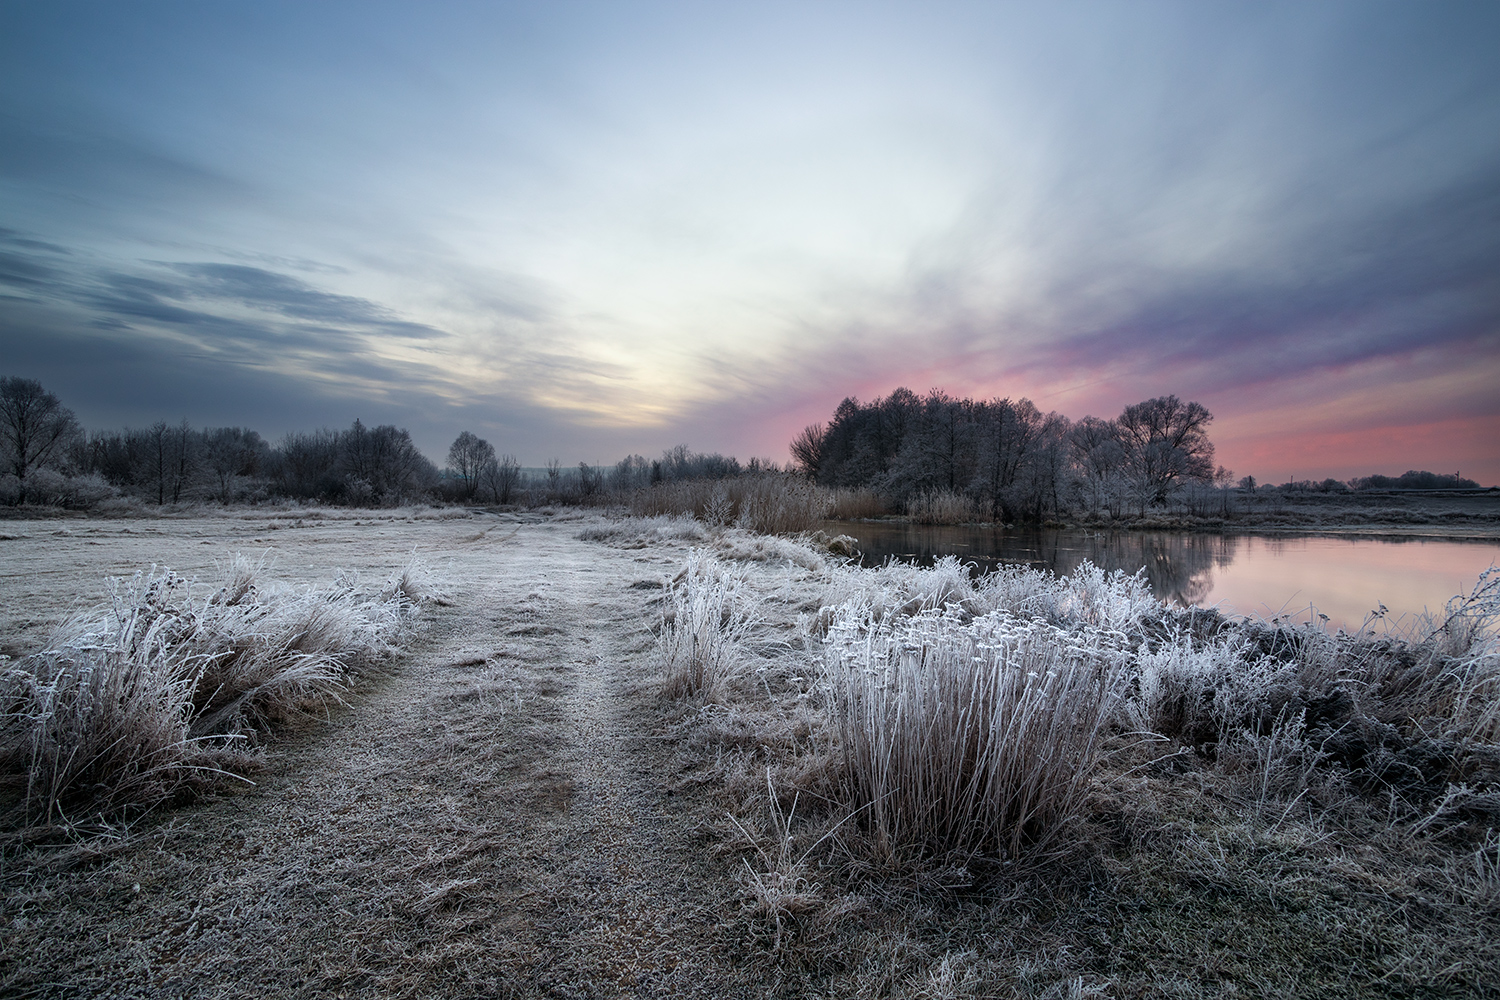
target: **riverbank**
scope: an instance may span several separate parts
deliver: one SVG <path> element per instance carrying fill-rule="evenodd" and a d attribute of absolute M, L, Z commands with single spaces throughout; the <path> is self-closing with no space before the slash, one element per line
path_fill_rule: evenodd
<path fill-rule="evenodd" d="M 1236 490 L 1198 498 L 1194 503 L 1113 517 L 1080 517 L 1052 519 L 1040 525 L 987 522 L 938 522 L 892 515 L 868 520 L 878 523 L 951 523 L 973 528 L 1019 528 L 1040 527 L 1097 531 L 1174 531 L 1213 534 L 1316 535 L 1326 534 L 1371 537 L 1454 539 L 1500 538 L 1500 490 L 1411 492 L 1373 491 L 1354 493 L 1245 492 Z"/>

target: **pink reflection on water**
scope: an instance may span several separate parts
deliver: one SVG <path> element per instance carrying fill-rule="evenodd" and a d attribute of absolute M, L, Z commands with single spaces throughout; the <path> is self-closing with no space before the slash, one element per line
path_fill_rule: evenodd
<path fill-rule="evenodd" d="M 1268 617 L 1285 612 L 1306 621 L 1310 607 L 1330 617 L 1329 627 L 1355 629 L 1382 603 L 1390 610 L 1389 620 L 1407 620 L 1425 610 L 1437 612 L 1455 595 L 1469 592 L 1482 572 L 1500 561 L 1500 543 L 1489 541 L 1481 543 L 1417 540 L 1395 542 L 1325 537 L 1284 539 L 1251 536 L 1241 539 L 1231 563 L 1214 567 L 1209 573 L 1209 591 L 1199 602 L 1202 606 L 1217 606 L 1226 613 Z"/>

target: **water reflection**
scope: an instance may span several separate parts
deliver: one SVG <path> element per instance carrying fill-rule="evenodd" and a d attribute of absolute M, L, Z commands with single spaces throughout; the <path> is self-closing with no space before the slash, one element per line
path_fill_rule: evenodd
<path fill-rule="evenodd" d="M 1223 536 L 1161 532 L 1088 532 L 1038 528 L 1002 530 L 889 523 L 829 525 L 829 530 L 854 535 L 860 541 L 862 565 L 875 566 L 892 557 L 928 565 L 941 556 L 955 554 L 983 572 L 1002 564 L 1026 564 L 1067 576 L 1086 560 L 1109 571 L 1122 570 L 1131 574 L 1143 568 L 1155 594 L 1185 604 L 1200 604 L 1212 589 L 1212 568 L 1233 563 L 1240 538 Z"/>
<path fill-rule="evenodd" d="M 1226 536 L 1167 532 L 1095 532 L 1061 529 L 991 529 L 894 523 L 830 522 L 824 530 L 854 535 L 859 541 L 864 565 L 877 565 L 892 557 L 927 564 L 940 556 L 954 554 L 985 571 L 1001 564 L 1025 564 L 1067 575 L 1087 560 L 1107 570 L 1144 571 L 1155 594 L 1183 605 L 1217 605 L 1228 613 L 1329 615 L 1331 626 L 1357 627 L 1372 609 L 1386 604 L 1394 619 L 1440 608 L 1454 594 L 1468 591 L 1483 570 L 1500 560 L 1500 541 L 1399 540 L 1339 537 Z"/>

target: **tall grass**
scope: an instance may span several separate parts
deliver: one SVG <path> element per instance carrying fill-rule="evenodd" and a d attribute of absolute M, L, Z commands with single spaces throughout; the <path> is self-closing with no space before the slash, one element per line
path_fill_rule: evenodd
<path fill-rule="evenodd" d="M 710 700 L 718 697 L 735 672 L 740 658 L 740 645 L 755 621 L 747 606 L 749 598 L 740 580 L 713 556 L 697 549 L 689 554 L 685 571 L 668 587 L 662 607 L 663 615 L 658 644 L 658 654 L 664 676 L 663 692 L 671 698 L 695 697 Z"/>
<path fill-rule="evenodd" d="M 1224 619 L 1213 612 L 1178 609 L 1153 597 L 1142 575 L 1109 574 L 1087 563 L 1070 577 L 1009 566 L 975 580 L 960 561 L 948 557 L 927 568 L 892 563 L 874 570 L 833 567 L 822 610 L 810 629 L 823 638 L 828 724 L 837 737 L 846 808 L 860 810 L 873 841 L 883 852 L 969 850 L 1006 855 L 1044 846 L 1076 816 L 1101 732 L 1165 740 L 1193 752 L 1239 782 L 1248 803 L 1263 807 L 1276 798 L 1388 794 L 1393 815 L 1419 816 L 1467 788 L 1463 816 L 1476 812 L 1473 795 L 1499 793 L 1500 740 L 1500 571 L 1488 572 L 1470 594 L 1449 603 L 1443 614 L 1399 629 L 1330 633 L 1314 623 Z"/>
<path fill-rule="evenodd" d="M 830 492 L 795 476 L 780 474 L 746 475 L 715 480 L 702 479 L 682 480 L 659 483 L 637 493 L 632 502 L 632 512 L 640 516 L 671 515 L 689 515 L 710 525 L 739 527 L 766 534 L 783 534 L 809 530 L 829 515 L 833 500 Z"/>
<path fill-rule="evenodd" d="M 914 522 L 928 524 L 960 524 L 977 522 L 983 519 L 975 502 L 965 495 L 945 490 L 934 490 L 913 495 L 907 502 L 907 514 Z"/>
<path fill-rule="evenodd" d="M 909 617 L 877 617 L 853 603 L 841 608 L 828 633 L 825 660 L 830 728 L 837 734 L 843 789 L 878 853 L 965 851 L 1011 857 L 1048 847 L 1080 812 L 1100 737 L 1118 692 L 1121 654 L 1098 637 L 996 612 L 968 621 L 957 606 L 924 609 Z"/>
<path fill-rule="evenodd" d="M 188 580 L 164 570 L 137 574 L 129 581 L 114 581 L 110 602 L 65 624 L 43 650 L 22 659 L 0 676 L 0 780 L 12 798 L 10 822 L 20 826 L 71 826 L 149 807 L 185 790 L 197 789 L 251 765 L 250 746 L 257 735 L 337 696 L 351 674 L 390 653 L 403 616 L 419 599 L 416 570 L 407 569 L 374 594 L 360 593 L 356 577 L 341 577 L 331 588 L 294 590 L 264 584 L 263 567 L 238 557 L 225 567 L 223 584 L 207 597 L 194 597 Z"/>
<path fill-rule="evenodd" d="M 883 517 L 892 512 L 885 500 L 872 490 L 838 488 L 831 490 L 832 498 L 829 516 L 835 519 L 853 520 Z"/>

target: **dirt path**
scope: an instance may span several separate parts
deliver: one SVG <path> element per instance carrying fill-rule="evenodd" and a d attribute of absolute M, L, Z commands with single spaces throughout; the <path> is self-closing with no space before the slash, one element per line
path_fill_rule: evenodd
<path fill-rule="evenodd" d="M 736 908 L 726 862 L 708 855 L 709 838 L 693 833 L 716 807 L 671 785 L 671 748 L 658 731 L 662 714 L 649 684 L 654 585 L 682 564 L 676 546 L 627 551 L 577 540 L 578 524 L 487 524 L 475 537 L 468 521 L 466 547 L 453 549 L 453 606 L 437 610 L 391 675 L 352 697 L 350 706 L 277 743 L 256 787 L 178 809 L 138 832 L 127 846 L 39 872 L 31 859 L 8 861 L 0 993 L 19 996 L 732 996 L 756 993 L 732 961 L 738 945 L 721 921 Z"/>

